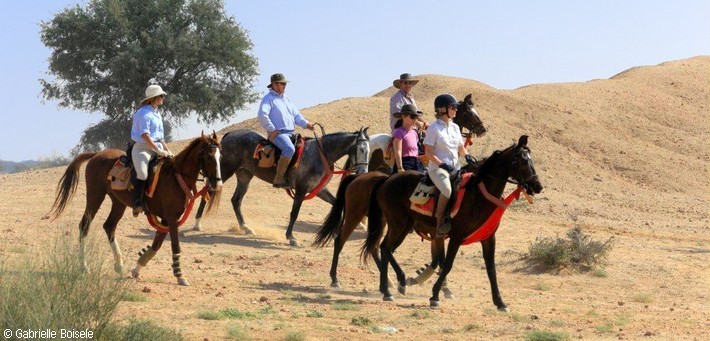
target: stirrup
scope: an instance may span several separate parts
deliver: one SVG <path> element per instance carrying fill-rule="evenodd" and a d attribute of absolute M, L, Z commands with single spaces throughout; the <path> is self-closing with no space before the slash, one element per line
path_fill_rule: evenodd
<path fill-rule="evenodd" d="M 452 228 L 451 219 L 448 215 L 442 219 L 442 220 L 441 224 L 437 226 L 435 234 L 437 238 L 442 238 L 448 235 Z"/>

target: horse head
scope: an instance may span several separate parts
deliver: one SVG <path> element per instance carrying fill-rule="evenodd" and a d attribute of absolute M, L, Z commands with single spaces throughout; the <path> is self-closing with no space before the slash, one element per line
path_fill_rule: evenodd
<path fill-rule="evenodd" d="M 370 152 L 370 147 L 369 136 L 367 133 L 369 127 L 363 127 L 354 133 L 358 136 L 353 146 L 348 151 L 348 159 L 351 160 L 350 166 L 353 173 L 358 174 L 366 173 L 368 171 L 368 167 Z"/>
<path fill-rule="evenodd" d="M 518 143 L 512 147 L 511 170 L 510 176 L 516 182 L 524 188 L 527 194 L 531 195 L 539 193 L 542 191 L 543 187 L 539 180 L 538 175 L 536 174 L 530 149 L 527 145 L 528 139 L 528 135 L 522 135 L 519 139 Z"/>
<path fill-rule="evenodd" d="M 205 182 L 209 187 L 211 191 L 217 190 L 221 188 L 223 183 L 221 176 L 220 162 L 221 158 L 221 145 L 215 132 L 211 135 L 206 135 L 202 131 L 200 138 L 200 150 L 198 162 L 200 166 L 200 171 L 205 178 Z"/>
<path fill-rule="evenodd" d="M 468 94 L 464 99 L 458 103 L 457 115 L 452 120 L 461 128 L 467 128 L 469 131 L 468 135 L 474 135 L 481 138 L 487 131 L 483 123 L 474 106 L 472 98 L 472 94 Z"/>

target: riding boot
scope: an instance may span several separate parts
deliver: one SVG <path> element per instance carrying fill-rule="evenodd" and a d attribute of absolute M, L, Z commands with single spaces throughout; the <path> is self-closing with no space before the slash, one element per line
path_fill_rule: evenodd
<path fill-rule="evenodd" d="M 287 170 L 291 160 L 292 159 L 281 156 L 278 162 L 276 171 L 276 175 L 273 181 L 273 187 L 280 188 L 286 188 L 290 187 L 289 183 L 285 176 Z"/>
<path fill-rule="evenodd" d="M 133 216 L 138 218 L 138 215 L 144 211 L 143 206 L 143 197 L 145 190 L 146 180 L 136 179 L 135 185 L 133 189 L 134 193 L 133 208 Z"/>
<path fill-rule="evenodd" d="M 448 206 L 449 198 L 445 197 L 444 195 L 440 194 L 436 209 L 437 226 L 436 233 L 436 237 L 439 238 L 446 236 L 451 230 L 451 220 L 448 214 L 447 210 Z"/>

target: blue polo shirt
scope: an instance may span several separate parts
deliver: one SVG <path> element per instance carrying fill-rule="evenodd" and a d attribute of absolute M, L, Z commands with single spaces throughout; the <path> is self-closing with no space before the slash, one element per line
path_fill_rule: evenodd
<path fill-rule="evenodd" d="M 293 104 L 288 97 L 280 95 L 275 90 L 271 90 L 263 98 L 259 107 L 258 120 L 262 128 L 269 132 L 276 130 L 288 130 L 293 131 L 297 125 L 305 129 L 309 122 L 305 119 L 297 108 Z"/>
<path fill-rule="evenodd" d="M 164 130 L 162 117 L 149 103 L 139 108 L 133 115 L 133 122 L 131 132 L 131 139 L 139 144 L 145 142 L 141 136 L 145 133 L 148 133 L 151 138 L 154 142 L 161 142 L 164 138 Z"/>

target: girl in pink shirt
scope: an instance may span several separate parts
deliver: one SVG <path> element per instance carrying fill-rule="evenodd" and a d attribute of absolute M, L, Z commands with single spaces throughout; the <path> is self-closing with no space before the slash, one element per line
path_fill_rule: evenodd
<path fill-rule="evenodd" d="M 410 170 L 422 171 L 421 164 L 418 159 L 418 146 L 417 148 L 418 136 L 417 131 L 413 128 L 417 119 L 422 112 L 417 110 L 415 106 L 410 104 L 404 104 L 399 112 L 393 115 L 397 118 L 401 118 L 401 125 L 393 131 L 393 149 L 395 157 L 394 173 Z"/>

